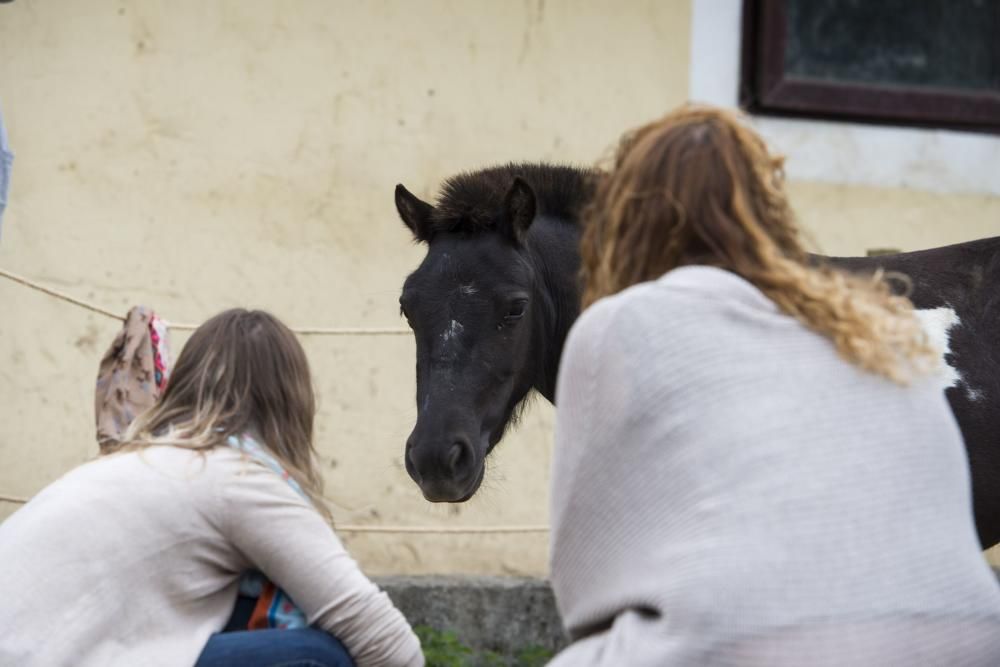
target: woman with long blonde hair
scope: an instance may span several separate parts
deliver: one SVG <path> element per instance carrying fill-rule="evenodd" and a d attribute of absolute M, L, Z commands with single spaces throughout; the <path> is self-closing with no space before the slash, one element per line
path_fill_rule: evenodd
<path fill-rule="evenodd" d="M 864 667 L 1000 664 L 1000 590 L 980 551 L 972 516 L 968 465 L 958 429 L 935 376 L 939 362 L 907 300 L 885 275 L 851 277 L 807 256 L 784 191 L 781 162 L 739 115 L 708 107 L 686 106 L 625 136 L 587 214 L 581 252 L 585 311 L 569 335 L 561 362 L 551 498 L 551 573 L 559 607 L 573 643 L 552 663 L 561 667 L 682 665 Z"/>
<path fill-rule="evenodd" d="M 348 555 L 332 528 L 313 446 L 315 403 L 306 355 L 292 332 L 271 314 L 235 308 L 219 314 L 198 328 L 184 346 L 163 395 L 151 409 L 136 418 L 120 441 L 105 445 L 101 456 L 60 478 L 0 525 L 0 586 L 5 594 L 0 609 L 0 665 L 77 665 L 320 666 L 324 667 L 423 665 L 420 643 L 401 614 Z M 233 610 L 241 580 L 252 571 L 263 573 L 286 597 L 272 599 L 285 612 L 300 611 L 309 627 L 221 633 Z"/>

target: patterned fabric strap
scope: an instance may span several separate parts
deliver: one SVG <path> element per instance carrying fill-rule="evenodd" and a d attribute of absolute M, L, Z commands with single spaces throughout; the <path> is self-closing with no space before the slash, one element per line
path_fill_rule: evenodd
<path fill-rule="evenodd" d="M 241 595 L 257 599 L 248 627 L 249 630 L 276 628 L 291 629 L 308 627 L 307 618 L 287 594 L 267 579 L 262 573 L 254 571 L 244 574 L 240 581 L 239 591 Z M 297 482 L 293 479 L 274 456 L 247 434 L 241 437 L 231 436 L 227 439 L 227 444 L 268 467 L 289 484 L 299 495 L 308 501 L 308 497 Z"/>
<path fill-rule="evenodd" d="M 154 313 L 150 316 L 149 327 L 149 334 L 153 349 L 154 379 L 158 393 L 162 395 L 169 378 L 170 368 L 169 346 L 167 344 L 167 327 L 165 322 Z"/>

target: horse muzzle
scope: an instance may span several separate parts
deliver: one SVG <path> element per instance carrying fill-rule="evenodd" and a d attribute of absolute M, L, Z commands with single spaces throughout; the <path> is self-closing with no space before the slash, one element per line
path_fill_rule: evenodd
<path fill-rule="evenodd" d="M 420 488 L 426 500 L 433 502 L 464 502 L 472 497 L 481 485 L 485 474 L 484 457 L 468 439 L 458 434 L 449 438 L 421 441 L 411 435 L 406 444 L 405 465 L 407 472 Z"/>

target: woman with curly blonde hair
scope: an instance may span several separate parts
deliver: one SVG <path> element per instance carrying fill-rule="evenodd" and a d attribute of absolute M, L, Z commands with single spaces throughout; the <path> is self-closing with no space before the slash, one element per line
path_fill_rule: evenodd
<path fill-rule="evenodd" d="M 781 162 L 739 115 L 723 110 L 688 105 L 625 136 L 588 212 L 581 246 L 585 311 L 570 333 L 561 361 L 552 488 L 552 582 L 572 643 L 554 665 L 689 665 L 863 667 L 1000 664 L 1000 590 L 980 551 L 973 522 L 968 466 L 959 431 L 934 377 L 940 364 L 907 299 L 897 294 L 885 276 L 852 276 L 815 261 L 806 254 L 783 188 Z"/>

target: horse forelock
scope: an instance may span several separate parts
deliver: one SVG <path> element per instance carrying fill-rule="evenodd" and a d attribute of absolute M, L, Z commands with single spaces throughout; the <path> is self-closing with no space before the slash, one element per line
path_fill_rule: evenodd
<path fill-rule="evenodd" d="M 598 172 L 588 169 L 541 163 L 510 163 L 475 171 L 460 173 L 446 180 L 442 187 L 431 218 L 432 230 L 437 231 L 476 234 L 492 230 L 501 212 L 505 195 L 516 177 L 522 177 L 535 192 L 539 214 L 573 223 L 577 222 L 581 208 L 591 195 Z"/>

